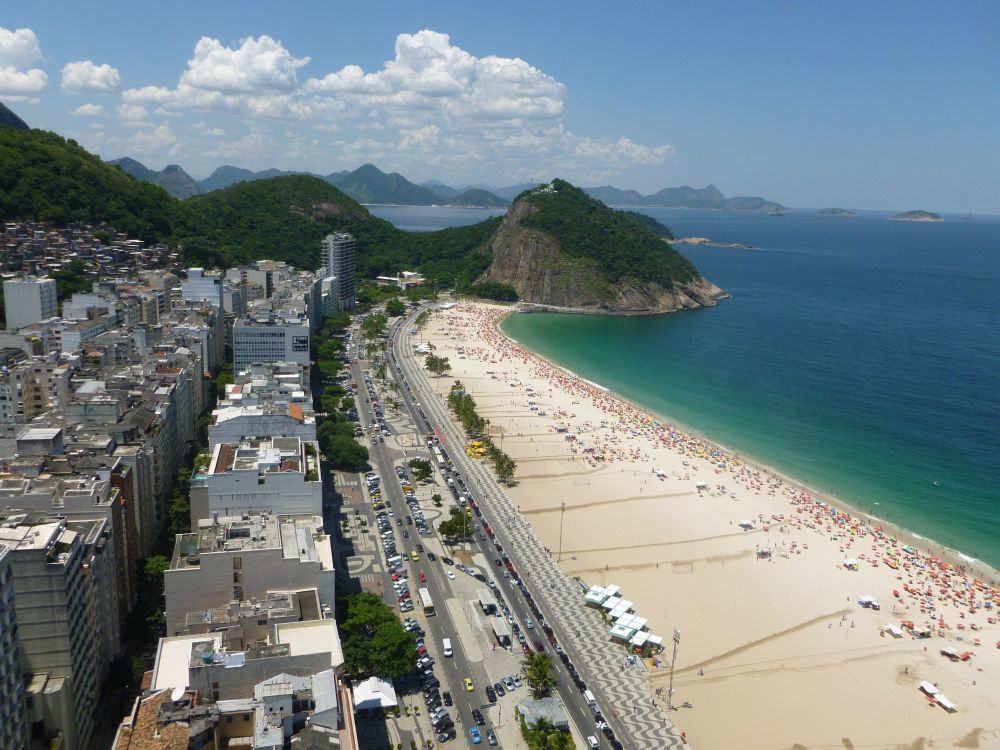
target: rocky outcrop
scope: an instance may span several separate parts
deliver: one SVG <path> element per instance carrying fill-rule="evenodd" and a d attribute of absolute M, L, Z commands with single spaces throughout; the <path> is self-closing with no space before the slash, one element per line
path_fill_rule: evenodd
<path fill-rule="evenodd" d="M 561 252 L 557 243 L 544 232 L 522 225 L 522 220 L 537 209 L 529 202 L 520 200 L 511 207 L 501 225 L 488 242 L 493 262 L 479 281 L 511 285 L 517 292 L 521 301 L 532 305 L 569 311 L 608 314 L 655 314 L 715 305 L 717 300 L 727 296 L 724 291 L 709 281 L 699 277 L 687 282 L 676 282 L 670 287 L 637 279 L 626 279 L 617 283 L 607 282 L 595 259 L 570 256 Z"/>

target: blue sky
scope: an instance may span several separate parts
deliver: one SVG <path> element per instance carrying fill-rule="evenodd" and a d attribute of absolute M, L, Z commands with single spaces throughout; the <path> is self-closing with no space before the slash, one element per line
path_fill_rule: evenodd
<path fill-rule="evenodd" d="M 882 3 L 460 2 L 300 2 L 283 7 L 265 2 L 33 2 L 8 4 L 0 18 L 0 98 L 35 127 L 56 130 L 108 158 L 130 155 L 157 169 L 174 161 L 199 178 L 224 162 L 256 169 L 274 166 L 327 173 L 371 162 L 415 180 L 499 184 L 561 176 L 582 184 L 611 184 L 651 192 L 665 186 L 717 184 L 727 195 L 757 194 L 789 205 L 1000 212 L 1000 2 Z"/>

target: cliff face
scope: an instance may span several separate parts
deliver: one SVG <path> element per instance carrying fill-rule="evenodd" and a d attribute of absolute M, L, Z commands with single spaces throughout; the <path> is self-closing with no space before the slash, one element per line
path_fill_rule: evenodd
<path fill-rule="evenodd" d="M 714 284 L 701 278 L 675 283 L 669 288 L 656 283 L 630 278 L 614 283 L 606 281 L 595 259 L 580 257 L 573 257 L 561 252 L 557 243 L 544 232 L 522 225 L 523 219 L 538 210 L 529 202 L 520 199 L 510 209 L 501 225 L 490 240 L 489 248 L 492 253 L 492 263 L 480 281 L 510 284 L 524 302 L 576 311 L 610 314 L 654 314 L 713 305 L 726 294 Z"/>

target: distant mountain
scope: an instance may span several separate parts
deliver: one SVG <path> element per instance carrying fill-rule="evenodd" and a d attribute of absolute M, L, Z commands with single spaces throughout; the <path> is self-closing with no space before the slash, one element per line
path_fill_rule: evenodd
<path fill-rule="evenodd" d="M 789 209 L 777 203 L 753 196 L 739 196 L 727 198 L 716 186 L 710 185 L 704 188 L 695 188 L 688 186 L 665 188 L 650 195 L 643 195 L 634 190 L 625 190 L 611 186 L 583 188 L 589 195 L 609 205 L 726 210 L 739 211 L 751 211 L 778 214 L 787 213 Z"/>
<path fill-rule="evenodd" d="M 891 220 L 898 221 L 923 222 L 943 222 L 944 220 L 940 215 L 930 212 L 922 210 L 916 210 L 901 213 L 888 218 Z"/>
<path fill-rule="evenodd" d="M 29 129 L 29 127 L 24 121 L 1 102 L 0 103 L 0 126 L 10 127 L 17 129 Z"/>
<path fill-rule="evenodd" d="M 240 182 L 247 182 L 275 177 L 302 173 L 271 168 L 255 172 L 251 170 L 228 165 L 224 165 L 215 169 L 208 178 L 198 182 L 204 193 L 227 187 Z"/>
<path fill-rule="evenodd" d="M 447 202 L 464 191 L 449 186 L 438 180 L 431 180 L 420 184 L 430 190 L 440 199 Z"/>
<path fill-rule="evenodd" d="M 518 195 L 526 190 L 536 187 L 541 183 L 520 183 L 499 188 L 486 188 L 496 195 L 509 201 L 513 201 Z M 480 187 L 473 184 L 470 188 Z"/>
<path fill-rule="evenodd" d="M 398 173 L 384 173 L 372 164 L 365 164 L 352 172 L 336 180 L 333 184 L 344 193 L 361 203 L 408 205 L 433 205 L 441 202 L 440 198 L 430 189 L 413 183 Z"/>
<path fill-rule="evenodd" d="M 178 165 L 172 164 L 159 171 L 149 169 L 138 161 L 127 157 L 108 162 L 119 167 L 126 173 L 142 181 L 157 185 L 164 188 L 171 195 L 180 199 L 184 199 L 201 194 L 202 190 L 198 183 Z"/>
<path fill-rule="evenodd" d="M 813 213 L 817 215 L 836 216 L 852 216 L 856 215 L 854 211 L 835 207 L 830 207 L 817 210 Z"/>
<path fill-rule="evenodd" d="M 448 205 L 455 206 L 494 208 L 505 208 L 510 205 L 510 201 L 500 197 L 488 190 L 472 188 L 465 191 L 445 201 Z"/>

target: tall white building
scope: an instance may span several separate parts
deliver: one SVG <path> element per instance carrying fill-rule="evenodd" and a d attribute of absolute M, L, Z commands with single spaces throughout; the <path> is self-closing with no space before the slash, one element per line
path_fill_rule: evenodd
<path fill-rule="evenodd" d="M 294 362 L 308 368 L 310 361 L 310 349 L 309 345 L 310 327 L 308 318 L 303 314 L 268 313 L 245 317 L 237 321 L 233 327 L 233 344 L 234 366 L 237 371 L 245 369 L 255 363 L 266 362 Z"/>
<path fill-rule="evenodd" d="M 66 520 L 35 523 L 26 515 L 19 520 L 9 516 L 0 531 L 0 543 L 10 546 L 17 593 L 15 601 L 23 667 L 30 704 L 27 713 L 33 729 L 48 738 L 61 732 L 64 750 L 77 750 L 87 747 L 100 706 L 97 630 L 88 590 L 88 582 L 84 567 L 84 541 L 79 533 L 68 528 Z"/>
<path fill-rule="evenodd" d="M 6 545 L 0 543 L 0 747 L 22 750 L 26 747 L 27 736 L 23 678 L 22 674 L 20 649 L 15 608 L 11 551 Z"/>
<path fill-rule="evenodd" d="M 4 292 L 6 323 L 7 328 L 14 330 L 58 316 L 57 294 L 56 283 L 54 279 L 33 277 L 32 276 L 4 280 Z"/>
<path fill-rule="evenodd" d="M 355 240 L 350 233 L 331 233 L 324 238 L 322 248 L 322 260 L 326 276 L 336 277 L 336 308 L 341 311 L 353 309 L 355 305 L 355 279 L 356 265 L 355 261 L 356 245 Z"/>

